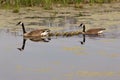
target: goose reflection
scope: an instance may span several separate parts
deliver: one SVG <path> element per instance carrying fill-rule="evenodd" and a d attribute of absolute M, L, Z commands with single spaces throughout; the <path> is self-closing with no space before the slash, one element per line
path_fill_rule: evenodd
<path fill-rule="evenodd" d="M 104 38 L 105 37 L 104 33 L 103 35 L 90 35 L 82 34 L 82 41 L 80 41 L 81 45 L 84 45 L 86 41 L 86 37 L 90 37 L 88 38 L 91 39 L 95 40 L 99 38 Z"/>
<path fill-rule="evenodd" d="M 23 51 L 25 47 L 26 41 L 28 39 L 23 39 L 23 43 L 21 48 L 17 48 L 18 50 Z"/>
<path fill-rule="evenodd" d="M 79 42 L 82 44 L 83 45 L 84 45 L 86 40 L 85 38 L 85 34 L 82 34 L 82 36 L 83 40 Z"/>
<path fill-rule="evenodd" d="M 48 42 L 52 39 L 48 37 L 35 37 L 27 38 L 23 37 L 23 40 L 22 47 L 16 49 L 20 50 L 18 51 L 22 51 L 26 48 L 25 47 L 26 42 L 28 39 L 34 42 Z"/>

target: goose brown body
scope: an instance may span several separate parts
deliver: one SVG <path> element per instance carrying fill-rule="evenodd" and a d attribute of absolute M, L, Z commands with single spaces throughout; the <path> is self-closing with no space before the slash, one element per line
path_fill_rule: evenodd
<path fill-rule="evenodd" d="M 50 30 L 48 29 L 39 29 L 28 32 L 26 32 L 24 25 L 25 24 L 20 21 L 17 25 L 21 24 L 22 25 L 23 35 L 25 37 L 39 37 L 37 36 L 41 37 L 45 36 L 49 36 Z"/>
<path fill-rule="evenodd" d="M 104 31 L 102 30 L 105 30 L 105 28 L 93 28 L 95 29 L 90 29 L 84 32 L 86 34 L 94 34 L 92 35 L 96 34 L 100 34 Z"/>
<path fill-rule="evenodd" d="M 24 37 L 31 37 L 42 36 L 40 37 L 44 36 L 48 36 L 46 35 L 48 34 L 44 35 L 41 34 L 48 30 L 49 32 L 49 29 L 37 29 L 39 30 L 34 30 L 23 34 Z"/>

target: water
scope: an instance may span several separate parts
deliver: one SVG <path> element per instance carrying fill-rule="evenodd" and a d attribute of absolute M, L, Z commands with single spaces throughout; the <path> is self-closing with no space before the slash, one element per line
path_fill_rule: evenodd
<path fill-rule="evenodd" d="M 81 35 L 69 37 L 52 37 L 50 41 L 48 42 L 41 41 L 35 42 L 28 39 L 25 44 L 24 50 L 21 51 L 17 48 L 21 48 L 23 44 L 23 37 L 17 33 L 11 31 L 11 29 L 5 29 L 5 28 L 0 30 L 0 79 L 3 80 L 54 80 L 81 80 L 79 79 L 86 80 L 119 80 L 120 76 L 120 49 L 119 51 L 120 45 L 119 43 L 120 39 L 119 32 L 105 32 L 103 35 L 99 36 L 83 36 Z M 83 44 L 80 43 L 83 42 Z"/>
<path fill-rule="evenodd" d="M 120 38 L 120 11 L 119 4 L 116 4 L 118 5 L 112 3 L 108 8 L 104 5 L 97 8 L 87 8 L 87 6 L 84 6 L 86 7 L 82 9 L 70 8 L 72 7 L 67 8 L 63 8 L 52 10 L 48 10 L 48 11 L 37 8 L 30 8 L 29 13 L 26 8 L 22 9 L 20 9 L 20 13 L 12 13 L 12 11 L 7 10 L 0 10 L 0 21 L 1 19 L 0 26 L 0 80 L 119 80 L 120 78 L 120 42 L 119 44 Z M 43 39 L 39 38 L 32 40 L 28 39 L 24 42 L 22 34 L 21 26 L 15 26 L 19 21 L 23 21 L 25 24 L 26 29 L 29 31 L 33 29 L 40 28 L 51 28 L 51 31 L 56 32 L 75 31 L 81 28 L 76 27 L 81 23 L 85 23 L 87 30 L 88 28 L 99 27 L 105 27 L 106 29 L 103 35 L 97 36 L 80 35 L 69 37 L 51 37 L 51 40 L 47 39 L 44 39 L 50 41 L 45 42 Z"/>

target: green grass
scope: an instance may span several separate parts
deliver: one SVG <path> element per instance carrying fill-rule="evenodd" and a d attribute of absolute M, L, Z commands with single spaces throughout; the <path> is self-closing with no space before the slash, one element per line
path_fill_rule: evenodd
<path fill-rule="evenodd" d="M 15 13 L 19 13 L 19 8 L 14 8 L 12 12 Z"/>
<path fill-rule="evenodd" d="M 7 7 L 8 8 L 15 7 L 19 8 L 20 7 L 24 7 L 25 6 L 26 7 L 31 6 L 29 7 L 36 6 L 41 6 L 45 9 L 52 9 L 52 6 L 58 4 L 60 4 L 64 6 L 65 4 L 65 6 L 71 4 L 87 3 L 109 3 L 113 1 L 116 1 L 114 0 L 5 0 L 7 1 L 3 0 L 0 0 L 0 4 L 1 6 L 0 7 Z"/>

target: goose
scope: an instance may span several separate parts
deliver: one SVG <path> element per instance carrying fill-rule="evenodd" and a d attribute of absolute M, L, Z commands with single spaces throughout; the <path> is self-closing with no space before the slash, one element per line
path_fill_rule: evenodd
<path fill-rule="evenodd" d="M 17 25 L 21 25 L 22 26 L 23 34 L 24 37 L 39 37 L 37 36 L 41 37 L 45 36 L 49 36 L 50 30 L 48 29 L 41 29 L 35 30 L 28 32 L 26 32 L 24 25 L 24 23 L 20 21 L 20 22 L 17 23 Z"/>
<path fill-rule="evenodd" d="M 102 33 L 104 33 L 102 32 L 107 29 L 103 28 L 97 28 L 87 29 L 89 30 L 85 31 L 86 28 L 84 24 L 82 22 L 79 27 L 82 27 L 83 29 L 82 34 L 91 35 L 98 35 Z"/>

